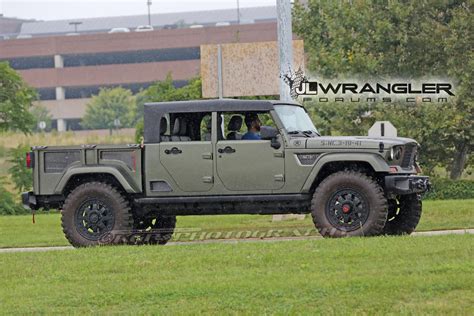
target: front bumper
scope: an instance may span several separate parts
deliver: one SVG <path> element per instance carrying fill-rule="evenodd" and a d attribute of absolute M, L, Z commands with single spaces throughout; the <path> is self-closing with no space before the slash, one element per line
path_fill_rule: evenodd
<path fill-rule="evenodd" d="M 400 195 L 403 195 L 415 193 L 423 193 L 430 190 L 431 184 L 428 176 L 402 175 L 390 175 L 385 177 L 385 188 L 388 192 Z"/>
<path fill-rule="evenodd" d="M 35 210 L 36 210 L 38 209 L 38 205 L 36 197 L 33 193 L 33 192 L 29 191 L 31 192 L 25 192 L 21 194 L 22 202 L 23 206 L 28 209 Z"/>

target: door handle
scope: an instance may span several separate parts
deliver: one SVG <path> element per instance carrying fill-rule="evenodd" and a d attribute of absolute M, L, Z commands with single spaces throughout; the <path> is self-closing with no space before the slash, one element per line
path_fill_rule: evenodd
<path fill-rule="evenodd" d="M 207 153 L 203 153 L 202 156 L 203 159 L 211 160 L 213 159 L 213 155 L 212 152 L 205 152 Z"/>
<path fill-rule="evenodd" d="M 174 147 L 172 148 L 170 149 L 172 150 L 167 149 L 164 151 L 166 155 L 167 154 L 172 154 L 176 155 L 177 154 L 181 154 L 182 152 L 183 151 L 177 148 L 178 147 Z"/>
<path fill-rule="evenodd" d="M 229 146 L 226 146 L 224 149 L 220 148 L 219 147 L 218 152 L 222 154 L 223 153 L 229 154 L 237 152 L 236 151 L 236 150 Z"/>

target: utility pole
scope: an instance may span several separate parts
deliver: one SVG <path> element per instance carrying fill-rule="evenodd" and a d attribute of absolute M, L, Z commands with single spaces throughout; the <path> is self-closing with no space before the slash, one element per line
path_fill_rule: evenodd
<path fill-rule="evenodd" d="M 148 12 L 148 25 L 152 26 L 151 25 L 151 16 L 150 9 L 152 4 L 152 0 L 147 0 Z"/>
<path fill-rule="evenodd" d="M 237 0 L 237 24 L 240 25 L 240 4 L 239 0 Z"/>
<path fill-rule="evenodd" d="M 80 25 L 83 23 L 78 21 L 72 21 L 74 22 L 70 22 L 69 25 L 73 25 L 74 27 L 74 32 L 77 33 L 78 24 L 79 25 Z"/>
<path fill-rule="evenodd" d="M 291 101 L 290 88 L 284 81 L 284 75 L 290 75 L 293 69 L 292 34 L 291 7 L 291 0 L 277 0 L 277 21 L 278 37 L 279 59 L 280 76 L 279 81 L 280 100 L 287 101 Z"/>

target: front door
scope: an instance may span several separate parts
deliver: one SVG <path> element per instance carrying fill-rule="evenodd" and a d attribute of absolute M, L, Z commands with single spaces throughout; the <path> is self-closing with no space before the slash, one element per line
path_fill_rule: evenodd
<path fill-rule="evenodd" d="M 217 142 L 216 151 L 217 174 L 223 183 L 226 189 L 234 191 L 251 191 L 256 192 L 280 189 L 284 184 L 284 164 L 283 147 L 277 150 L 271 147 L 269 140 L 226 140 Z"/>

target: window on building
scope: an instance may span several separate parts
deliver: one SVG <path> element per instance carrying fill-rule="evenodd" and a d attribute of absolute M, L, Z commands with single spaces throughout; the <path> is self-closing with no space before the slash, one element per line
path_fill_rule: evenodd
<path fill-rule="evenodd" d="M 36 56 L 34 57 L 23 57 L 4 59 L 0 59 L 0 63 L 5 61 L 9 63 L 10 67 L 17 70 L 35 69 L 40 68 L 54 68 L 54 56 Z"/>
<path fill-rule="evenodd" d="M 200 58 L 200 47 L 190 47 L 188 48 L 172 48 L 153 50 L 142 50 L 126 52 L 95 53 L 93 54 L 77 54 L 63 55 L 64 63 L 64 67 L 75 67 L 101 65 L 124 64 L 159 62 L 182 60 L 192 60 Z"/>

